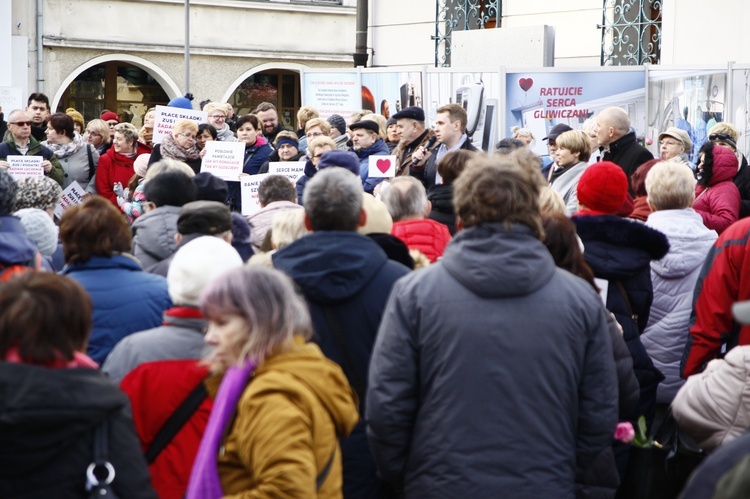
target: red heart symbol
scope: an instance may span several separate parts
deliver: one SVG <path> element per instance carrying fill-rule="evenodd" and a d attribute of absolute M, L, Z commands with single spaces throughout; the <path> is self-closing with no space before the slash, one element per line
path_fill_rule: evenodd
<path fill-rule="evenodd" d="M 532 78 L 521 78 L 517 81 L 521 89 L 525 92 L 526 92 L 532 87 L 534 82 Z"/>
<path fill-rule="evenodd" d="M 376 161 L 376 163 L 377 168 L 382 172 L 380 173 L 386 174 L 384 173 L 390 169 L 391 163 L 389 159 L 380 159 Z"/>

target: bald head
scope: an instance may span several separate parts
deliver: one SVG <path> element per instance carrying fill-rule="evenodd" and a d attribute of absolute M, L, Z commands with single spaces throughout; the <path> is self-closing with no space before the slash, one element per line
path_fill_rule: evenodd
<path fill-rule="evenodd" d="M 597 138 L 600 145 L 606 146 L 622 137 L 628 133 L 630 129 L 630 120 L 628 115 L 621 107 L 610 107 L 604 109 L 597 115 L 595 119 L 597 127 Z"/>

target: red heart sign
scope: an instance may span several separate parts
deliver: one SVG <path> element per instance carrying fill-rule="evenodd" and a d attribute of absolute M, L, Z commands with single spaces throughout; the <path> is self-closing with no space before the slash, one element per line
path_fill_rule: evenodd
<path fill-rule="evenodd" d="M 384 174 L 388 171 L 391 165 L 391 161 L 388 159 L 380 159 L 376 161 L 376 165 L 379 170 Z"/>
<path fill-rule="evenodd" d="M 532 78 L 521 78 L 517 81 L 521 89 L 525 92 L 526 92 L 532 87 L 534 82 Z"/>

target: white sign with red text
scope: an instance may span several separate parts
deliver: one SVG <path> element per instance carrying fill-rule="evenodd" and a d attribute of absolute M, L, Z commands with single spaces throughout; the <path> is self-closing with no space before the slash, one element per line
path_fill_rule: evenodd
<path fill-rule="evenodd" d="M 255 175 L 247 175 L 241 177 L 241 211 L 243 216 L 249 216 L 261 210 L 258 192 L 261 182 L 267 178 L 269 174 L 257 174 Z"/>
<path fill-rule="evenodd" d="M 232 181 L 236 182 L 240 180 L 239 176 L 242 173 L 245 149 L 245 142 L 207 141 L 205 145 L 206 153 L 202 160 L 201 172 L 208 172 L 226 181 Z"/>
<path fill-rule="evenodd" d="M 207 123 L 207 113 L 203 111 L 164 106 L 156 106 L 153 136 L 153 144 L 161 143 L 165 136 L 172 134 L 173 127 L 175 122 L 180 119 L 188 119 L 194 121 L 198 124 Z"/>
<path fill-rule="evenodd" d="M 64 211 L 71 206 L 79 204 L 83 202 L 86 193 L 77 181 L 73 181 L 62 193 L 60 201 L 54 210 L 54 214 L 59 220 L 62 216 Z"/>
<path fill-rule="evenodd" d="M 270 162 L 268 173 L 286 176 L 291 181 L 296 184 L 297 180 L 303 176 L 306 163 L 306 161 L 289 161 L 285 162 Z"/>
<path fill-rule="evenodd" d="M 5 159 L 9 164 L 8 172 L 17 180 L 22 178 L 44 176 L 44 170 L 42 166 L 43 158 L 42 156 L 32 156 L 10 155 Z"/>

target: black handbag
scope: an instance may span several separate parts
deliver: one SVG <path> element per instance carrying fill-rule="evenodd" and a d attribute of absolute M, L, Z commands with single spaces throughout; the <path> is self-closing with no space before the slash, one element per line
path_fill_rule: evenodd
<path fill-rule="evenodd" d="M 88 467 L 86 473 L 86 489 L 89 499 L 101 498 L 110 499 L 118 499 L 111 487 L 112 482 L 115 478 L 115 471 L 114 467 L 108 460 L 108 429 L 109 421 L 105 418 L 95 430 L 94 438 L 93 461 Z"/>

